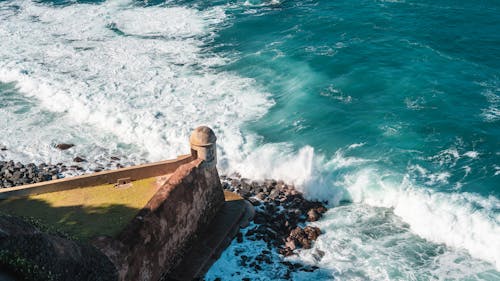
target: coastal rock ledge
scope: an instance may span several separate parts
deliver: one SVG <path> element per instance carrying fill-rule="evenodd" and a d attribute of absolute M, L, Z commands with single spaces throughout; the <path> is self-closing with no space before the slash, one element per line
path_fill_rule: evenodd
<path fill-rule="evenodd" d="M 245 240 L 255 241 L 260 240 L 265 241 L 269 250 L 265 250 L 258 255 L 253 257 L 236 251 L 234 258 L 240 259 L 239 265 L 243 267 L 250 267 L 254 272 L 258 272 L 263 267 L 272 263 L 280 263 L 285 269 L 281 278 L 290 280 L 292 272 L 301 271 L 313 271 L 318 268 L 288 261 L 284 261 L 282 257 L 293 256 L 299 248 L 309 249 L 322 231 L 317 227 L 305 224 L 319 220 L 327 210 L 325 206 L 327 202 L 310 201 L 304 198 L 303 194 L 292 185 L 287 184 L 282 181 L 270 180 L 259 182 L 241 178 L 238 174 L 229 177 L 225 176 L 221 177 L 223 188 L 236 193 L 248 200 L 254 205 L 255 211 L 254 222 L 243 232 L 246 234 L 239 233 L 237 237 L 237 243 L 241 243 Z M 275 250 L 282 256 L 277 260 L 275 259 L 276 255 L 271 254 Z"/>

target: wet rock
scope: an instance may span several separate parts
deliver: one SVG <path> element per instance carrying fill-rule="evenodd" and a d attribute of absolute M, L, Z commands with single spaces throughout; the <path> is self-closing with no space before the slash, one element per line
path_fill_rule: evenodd
<path fill-rule="evenodd" d="M 309 222 L 313 222 L 318 220 L 320 218 L 320 214 L 314 209 L 310 209 L 307 213 L 307 219 Z"/>
<path fill-rule="evenodd" d="M 275 190 L 272 190 L 268 197 L 273 200 L 276 199 L 279 195 L 280 194 L 278 190 L 277 189 L 273 189 Z"/>
<path fill-rule="evenodd" d="M 74 158 L 73 161 L 78 163 L 85 162 L 87 161 L 83 158 L 78 156 Z"/>
<path fill-rule="evenodd" d="M 256 198 L 262 201 L 266 198 L 266 194 L 263 192 L 259 192 L 259 193 L 255 195 L 255 199 Z"/>
<path fill-rule="evenodd" d="M 305 234 L 306 234 L 308 239 L 313 241 L 316 240 L 321 233 L 321 231 L 318 227 L 310 226 L 306 226 L 304 229 Z"/>
<path fill-rule="evenodd" d="M 0 181 L 1 183 L 0 188 L 5 188 L 34 183 L 40 182 L 42 181 L 56 179 L 61 177 L 61 170 L 60 166 L 55 165 L 51 165 L 43 163 L 37 166 L 33 162 L 25 165 L 19 162 L 15 163 L 12 161 L 0 161 Z"/>
<path fill-rule="evenodd" d="M 321 233 L 319 228 L 312 226 L 301 226 L 309 221 L 315 221 L 319 220 L 326 209 L 322 202 L 318 202 L 306 200 L 301 193 L 296 190 L 293 185 L 288 185 L 282 181 L 268 180 L 261 182 L 250 182 L 237 176 L 223 176 L 221 179 L 225 189 L 236 192 L 251 202 L 256 207 L 256 214 L 254 217 L 255 226 L 247 231 L 245 235 L 246 239 L 254 241 L 259 240 L 266 242 L 270 249 L 276 249 L 276 251 L 285 257 L 293 255 L 295 251 L 301 248 L 308 249 L 312 247 L 312 243 L 316 240 Z M 262 263 L 273 262 L 269 254 L 259 254 L 252 263 L 251 258 L 245 259 L 242 266 L 250 267 L 257 271 L 259 267 Z M 314 268 L 308 267 L 306 268 L 299 264 L 292 264 L 285 274 L 281 274 L 279 278 L 287 279 L 286 274 L 290 278 L 292 272 L 299 270 L 314 270 Z M 237 241 L 243 241 L 243 236 L 237 237 Z"/>
<path fill-rule="evenodd" d="M 279 251 L 279 253 L 285 257 L 286 257 L 290 256 L 294 254 L 293 250 L 292 250 L 289 248 L 280 248 Z"/>
<path fill-rule="evenodd" d="M 56 148 L 60 150 L 66 150 L 74 146 L 74 144 L 64 143 L 60 143 L 56 145 Z"/>
<path fill-rule="evenodd" d="M 285 247 L 293 251 L 293 249 L 294 251 L 297 247 L 294 240 L 292 239 L 288 239 L 286 243 L 285 242 Z"/>
<path fill-rule="evenodd" d="M 250 197 L 249 199 L 248 197 L 248 201 L 254 206 L 258 206 L 261 205 L 260 201 L 255 198 Z"/>
<path fill-rule="evenodd" d="M 324 251 L 318 249 L 314 249 L 316 250 L 312 253 L 312 258 L 313 256 L 314 260 L 318 262 L 324 257 L 325 253 Z"/>

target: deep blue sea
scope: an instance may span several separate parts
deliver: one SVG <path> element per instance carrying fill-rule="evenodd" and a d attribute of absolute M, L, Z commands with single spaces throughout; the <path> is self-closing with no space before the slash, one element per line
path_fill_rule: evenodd
<path fill-rule="evenodd" d="M 238 173 L 250 179 L 276 178 L 295 184 L 309 198 L 328 201 L 330 209 L 317 224 L 324 232 L 312 248 L 288 259 L 319 267 L 317 271 L 293 273 L 293 280 L 500 280 L 500 2 L 495 0 L 473 1 L 429 0 L 390 0 L 153 1 L 35 1 L 0 0 L 0 144 L 9 150 L 0 151 L 0 159 L 21 161 L 70 162 L 77 154 L 86 157 L 89 169 L 105 164 L 114 154 L 131 163 L 160 160 L 188 152 L 188 137 L 191 130 L 202 123 L 213 127 L 218 137 L 219 169 L 222 174 Z M 266 245 L 248 240 L 242 244 L 232 244 L 206 276 L 207 280 L 239 280 L 245 276 L 254 280 L 278 280 L 284 277 L 276 263 L 257 272 L 239 267 L 236 251 L 260 252 Z M 74 151 L 59 151 L 53 147 L 60 142 L 76 143 Z"/>

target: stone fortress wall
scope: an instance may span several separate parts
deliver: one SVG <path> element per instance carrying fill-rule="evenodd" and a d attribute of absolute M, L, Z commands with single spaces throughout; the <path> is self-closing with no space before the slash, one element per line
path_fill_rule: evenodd
<path fill-rule="evenodd" d="M 144 178 L 153 177 L 169 174 L 169 178 L 161 185 L 149 201 L 123 229 L 116 237 L 97 237 L 89 242 L 110 260 L 114 266 L 119 280 L 160 280 L 168 275 L 181 261 L 184 255 L 218 214 L 225 202 L 223 190 L 217 170 L 216 136 L 210 128 L 202 126 L 195 129 L 190 138 L 191 154 L 177 157 L 177 159 L 85 175 L 0 190 L 0 199 L 37 194 L 89 186 L 115 183 L 119 185 Z M 232 220 L 230 227 L 238 227 L 243 213 L 238 211 L 238 218 Z"/>

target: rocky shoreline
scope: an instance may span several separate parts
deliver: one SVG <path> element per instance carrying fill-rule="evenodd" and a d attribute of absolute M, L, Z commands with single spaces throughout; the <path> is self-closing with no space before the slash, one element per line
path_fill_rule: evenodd
<path fill-rule="evenodd" d="M 73 159 L 73 163 L 69 164 L 60 163 L 54 164 L 41 163 L 39 164 L 31 163 L 25 164 L 20 162 L 0 160 L 0 188 L 7 188 L 21 185 L 37 183 L 45 181 L 59 179 L 68 176 L 75 176 L 90 172 L 100 172 L 100 171 L 120 168 L 131 165 L 131 163 L 123 164 L 122 165 L 120 157 L 112 156 L 107 160 L 106 164 L 89 162 L 84 158 L 80 156 L 75 156 Z M 66 150 L 76 146 L 72 144 L 61 143 L 54 146 L 59 150 Z M 0 145 L 0 151 L 7 151 L 6 147 Z"/>
<path fill-rule="evenodd" d="M 7 188 L 27 184 L 37 183 L 39 182 L 61 178 L 63 172 L 67 171 L 67 167 L 61 163 L 53 165 L 42 163 L 38 165 L 33 163 L 23 164 L 19 162 L 16 162 L 12 161 L 0 161 L 0 188 Z"/>
<path fill-rule="evenodd" d="M 229 177 L 221 176 L 224 189 L 235 192 L 252 203 L 255 209 L 255 216 L 252 224 L 237 236 L 237 243 L 241 243 L 245 240 L 255 241 L 260 240 L 265 241 L 268 249 L 253 257 L 244 253 L 236 254 L 242 267 L 248 267 L 257 272 L 267 265 L 278 262 L 286 269 L 280 276 L 284 279 L 291 279 L 291 272 L 304 271 L 309 272 L 314 271 L 318 267 L 305 265 L 284 260 L 283 257 L 288 257 L 296 254 L 296 249 L 309 249 L 322 232 L 318 227 L 306 225 L 306 223 L 319 220 L 326 211 L 326 202 L 309 201 L 292 185 L 287 184 L 282 181 L 268 180 L 263 182 L 251 181 L 247 179 L 243 179 L 238 175 Z M 272 254 L 273 250 L 280 254 L 279 262 L 275 260 L 277 256 Z"/>
<path fill-rule="evenodd" d="M 286 261 L 282 258 L 294 255 L 298 249 L 309 249 L 314 241 L 321 235 L 321 230 L 314 226 L 306 226 L 307 222 L 318 221 L 327 210 L 324 202 L 309 201 L 292 185 L 287 184 L 282 181 L 268 180 L 262 182 L 252 181 L 242 178 L 238 175 L 220 177 L 224 189 L 234 192 L 248 200 L 255 207 L 255 215 L 253 223 L 243 231 L 239 232 L 236 238 L 238 244 L 244 240 L 257 241 L 265 241 L 268 249 L 255 256 L 250 256 L 244 253 L 238 256 L 242 267 L 248 267 L 257 272 L 267 264 L 279 262 L 285 270 L 282 278 L 289 279 L 291 273 L 302 270 L 307 272 L 314 271 L 317 267 Z M 84 174 L 84 169 L 77 165 L 68 166 L 60 163 L 54 165 L 42 163 L 37 165 L 33 163 L 25 164 L 12 161 L 0 161 L 0 188 L 4 188 L 56 179 L 64 177 L 64 173 L 69 171 L 73 174 Z M 110 166 L 120 167 L 119 158 L 113 157 L 110 162 Z M 281 257 L 278 262 L 272 252 L 278 253 Z"/>

